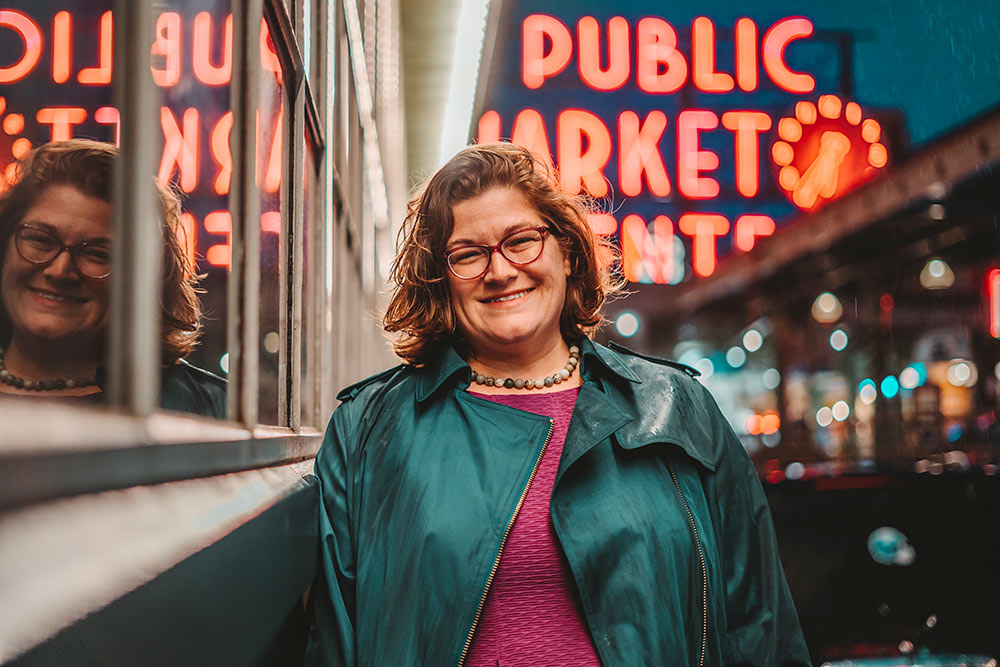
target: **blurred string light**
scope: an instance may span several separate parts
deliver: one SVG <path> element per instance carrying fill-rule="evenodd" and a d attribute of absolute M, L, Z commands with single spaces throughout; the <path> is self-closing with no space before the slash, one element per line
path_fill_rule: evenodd
<path fill-rule="evenodd" d="M 850 413 L 850 408 L 847 402 L 839 400 L 832 406 L 831 411 L 833 417 L 836 421 L 841 422 L 845 421 L 848 417 Z"/>
<path fill-rule="evenodd" d="M 958 387 L 971 387 L 975 385 L 978 380 L 978 370 L 976 366 L 973 362 L 962 359 L 956 359 L 951 362 L 946 371 L 946 379 L 952 385 Z"/>
<path fill-rule="evenodd" d="M 740 368 L 746 362 L 747 356 L 745 351 L 740 346 L 733 346 L 726 352 L 726 362 L 733 368 Z"/>
<path fill-rule="evenodd" d="M 859 382 L 858 394 L 861 401 L 866 404 L 871 404 L 877 399 L 877 390 L 875 382 L 871 378 L 867 378 L 860 383 Z"/>
<path fill-rule="evenodd" d="M 883 565 L 896 565 L 907 566 L 915 561 L 915 549 L 909 544 L 908 539 L 903 533 L 893 527 L 883 526 L 872 531 L 868 537 L 867 544 L 869 553 L 876 562 Z"/>
<path fill-rule="evenodd" d="M 638 317 L 635 313 L 628 311 L 624 311 L 618 315 L 615 321 L 615 327 L 618 333 L 624 337 L 632 337 L 637 333 L 640 327 L 640 321 Z"/>
<path fill-rule="evenodd" d="M 772 448 L 780 444 L 781 440 L 781 435 L 779 431 L 769 434 L 763 434 L 761 437 L 761 441 L 767 448 Z"/>
<path fill-rule="evenodd" d="M 880 387 L 882 394 L 887 398 L 892 398 L 896 396 L 899 390 L 899 383 L 897 379 L 894 375 L 888 375 L 881 382 Z"/>
<path fill-rule="evenodd" d="M 444 113 L 439 155 L 439 166 L 443 164 L 467 144 L 472 117 L 473 105 L 485 35 L 489 0 L 462 0 L 456 27 L 453 33 L 455 38 L 447 100 Z"/>
<path fill-rule="evenodd" d="M 830 346 L 836 351 L 842 351 L 847 347 L 849 340 L 848 334 L 842 329 L 837 329 L 832 332 L 829 338 Z"/>
<path fill-rule="evenodd" d="M 954 284 L 955 276 L 953 271 L 946 261 L 938 258 L 934 258 L 927 261 L 922 270 L 919 277 L 921 285 L 925 288 L 929 290 L 945 289 L 950 287 Z"/>
<path fill-rule="evenodd" d="M 833 420 L 833 413 L 830 407 L 824 406 L 816 412 L 816 420 L 818 425 L 824 428 L 830 426 Z"/>
<path fill-rule="evenodd" d="M 801 479 L 804 475 L 806 471 L 805 465 L 800 462 L 792 462 L 785 468 L 785 475 L 787 479 L 795 481 Z"/>
<path fill-rule="evenodd" d="M 229 373 L 230 356 L 228 352 L 224 353 L 220 359 L 219 364 L 220 369 L 225 373 Z"/>
<path fill-rule="evenodd" d="M 927 375 L 926 367 L 923 363 L 917 362 L 909 365 L 900 372 L 899 377 L 899 383 L 901 388 L 909 390 L 922 386 L 926 383 Z"/>
<path fill-rule="evenodd" d="M 761 348 L 763 341 L 763 336 L 757 329 L 751 328 L 746 331 L 743 336 L 742 341 L 744 347 L 749 352 L 755 352 Z"/>
<path fill-rule="evenodd" d="M 781 378 L 780 372 L 774 368 L 770 368 L 765 371 L 762 377 L 765 388 L 772 390 L 777 388 L 780 384 Z M 999 363 L 997 367 L 1000 367 Z"/>
<path fill-rule="evenodd" d="M 843 312 L 843 308 L 839 299 L 832 292 L 822 292 L 814 301 L 812 305 L 811 312 L 815 320 L 821 323 L 831 323 L 837 321 L 841 316 Z"/>
<path fill-rule="evenodd" d="M 708 379 L 714 372 L 714 365 L 710 359 L 706 358 L 703 358 L 695 363 L 694 368 L 700 372 L 703 379 Z"/>

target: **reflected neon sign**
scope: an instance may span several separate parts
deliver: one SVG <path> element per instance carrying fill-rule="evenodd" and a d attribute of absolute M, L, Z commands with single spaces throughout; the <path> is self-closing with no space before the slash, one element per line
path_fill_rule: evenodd
<path fill-rule="evenodd" d="M 67 86 L 110 87 L 113 75 L 114 22 L 111 10 L 96 16 L 90 13 L 61 10 L 44 22 L 18 9 L 0 9 L 0 84 L 11 85 L 24 82 L 46 91 L 41 99 L 75 100 Z M 158 113 L 163 145 L 156 173 L 162 183 L 176 178 L 181 191 L 197 196 L 226 196 L 229 190 L 233 167 L 228 138 L 234 122 L 231 112 L 162 105 Z M 229 84 L 232 76 L 232 52 L 233 28 L 231 14 L 218 19 L 205 10 L 186 20 L 176 11 L 157 15 L 154 38 L 150 46 L 150 72 L 154 83 L 165 91 L 181 85 L 190 91 L 192 83 L 214 90 Z M 109 105 L 45 104 L 29 109 L 15 108 L 20 99 L 10 93 L 0 97 L 0 127 L 7 139 L 0 144 L 11 152 L 0 157 L 0 189 L 14 177 L 14 163 L 33 147 L 29 135 L 56 141 L 77 136 L 81 126 L 107 128 L 107 138 L 118 144 L 120 136 L 119 110 Z M 265 119 L 257 112 L 257 182 L 264 193 L 276 193 L 281 189 L 282 119 L 280 111 Z M 226 210 L 206 213 L 201 230 L 226 237 L 226 242 L 207 246 L 204 259 L 212 266 L 229 266 L 228 234 L 231 228 Z M 261 24 L 260 51 L 262 69 L 281 83 L 280 65 L 265 24 Z M 182 239 L 192 259 L 195 255 L 198 224 L 191 213 L 185 213 Z M 273 224 L 276 211 L 262 214 L 262 232 L 277 234 L 281 224 Z"/>

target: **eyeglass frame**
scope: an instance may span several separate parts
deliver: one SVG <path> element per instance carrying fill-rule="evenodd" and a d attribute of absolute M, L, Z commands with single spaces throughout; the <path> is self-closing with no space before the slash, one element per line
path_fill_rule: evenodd
<path fill-rule="evenodd" d="M 27 223 L 20 223 L 15 228 L 12 240 L 19 256 L 25 261 L 38 266 L 47 266 L 52 264 L 64 251 L 68 251 L 73 267 L 82 277 L 94 280 L 102 280 L 108 278 L 113 271 L 109 268 L 108 273 L 98 276 L 89 276 L 79 266 L 76 255 L 77 249 L 89 247 L 106 247 L 89 241 L 73 244 L 65 244 L 60 236 L 45 228 Z M 25 256 L 20 246 L 20 234 L 25 228 L 46 234 L 54 238 L 61 246 L 58 250 L 50 259 L 41 261 L 31 259 Z"/>
<path fill-rule="evenodd" d="M 504 259 L 516 266 L 524 266 L 536 261 L 544 251 L 544 246 L 546 235 L 554 233 L 549 226 L 531 226 L 515 230 L 503 237 L 498 243 L 493 245 L 483 244 L 471 244 L 456 247 L 442 253 L 447 267 L 450 273 L 457 278 L 463 280 L 476 280 L 488 273 L 494 253 L 499 252 Z M 540 233 L 542 246 L 537 256 L 525 262 L 519 262 L 510 258 L 503 252 L 502 247 L 505 242 L 514 236 L 527 231 L 535 231 Z M 469 248 L 484 248 L 488 253 L 486 266 L 478 275 L 470 277 L 460 276 L 452 266 L 449 256 L 458 251 Z"/>

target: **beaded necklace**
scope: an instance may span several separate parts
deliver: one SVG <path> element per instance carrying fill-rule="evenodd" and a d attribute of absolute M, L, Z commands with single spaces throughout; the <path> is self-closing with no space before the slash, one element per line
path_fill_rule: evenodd
<path fill-rule="evenodd" d="M 36 380 L 27 380 L 14 375 L 7 370 L 3 356 L 4 350 L 0 347 L 0 382 L 18 388 L 37 391 L 48 391 L 79 388 L 97 385 L 97 376 L 93 375 L 72 379 Z"/>
<path fill-rule="evenodd" d="M 552 386 L 568 380 L 578 365 L 580 349 L 574 345 L 569 347 L 569 358 L 564 367 L 557 372 L 547 377 L 534 379 L 510 378 L 501 379 L 487 376 L 472 369 L 473 377 L 476 384 L 488 386 L 501 386 L 506 388 L 523 389 L 533 389 Z"/>

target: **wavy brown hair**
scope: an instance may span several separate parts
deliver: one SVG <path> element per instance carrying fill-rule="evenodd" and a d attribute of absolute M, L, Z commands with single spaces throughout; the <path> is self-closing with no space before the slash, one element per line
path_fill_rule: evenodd
<path fill-rule="evenodd" d="M 110 203 L 112 198 L 112 174 L 120 153 L 114 145 L 85 139 L 72 139 L 41 145 L 24 156 L 17 165 L 14 178 L 0 194 L 0 250 L 0 269 L 6 255 L 6 250 L 17 226 L 45 189 L 55 185 L 68 185 L 91 197 Z M 197 286 L 199 278 L 190 265 L 178 237 L 181 221 L 181 199 L 174 187 L 157 184 L 162 243 L 164 248 L 161 297 L 162 315 L 161 342 L 162 364 L 169 365 L 191 353 L 197 346 L 201 332 L 201 307 Z M 9 315 L 0 303 L 0 340 L 6 345 L 11 335 Z"/>
<path fill-rule="evenodd" d="M 601 310 L 607 298 L 622 289 L 623 279 L 615 269 L 616 251 L 607 240 L 594 234 L 585 217 L 591 205 L 584 196 L 568 196 L 556 186 L 556 174 L 526 148 L 505 142 L 469 146 L 457 154 L 426 183 L 409 202 L 407 215 L 399 233 L 400 250 L 392 266 L 393 293 L 383 320 L 385 330 L 391 335 L 396 354 L 410 364 L 421 365 L 444 346 L 452 345 L 462 351 L 467 343 L 456 330 L 456 317 L 452 306 L 443 253 L 454 226 L 453 206 L 493 188 L 510 188 L 521 193 L 547 224 L 570 260 L 571 268 L 560 324 L 561 333 L 568 341 L 589 334 L 604 322 Z"/>

